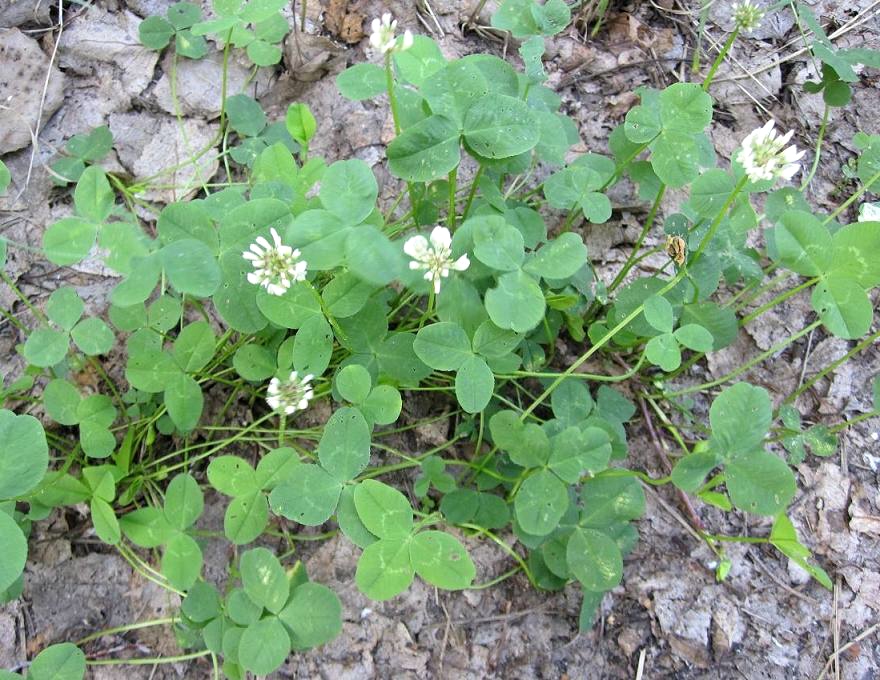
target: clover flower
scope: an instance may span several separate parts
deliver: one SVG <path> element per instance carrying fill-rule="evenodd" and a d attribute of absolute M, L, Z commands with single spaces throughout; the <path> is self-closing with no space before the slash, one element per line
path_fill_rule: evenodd
<path fill-rule="evenodd" d="M 404 252 L 413 259 L 409 264 L 410 270 L 425 270 L 424 279 L 433 283 L 435 295 L 440 292 L 442 278 L 448 278 L 450 270 L 465 271 L 471 263 L 465 254 L 453 261 L 451 247 L 452 238 L 448 229 L 437 225 L 430 234 L 430 241 L 420 234 L 409 238 L 404 245 Z"/>
<path fill-rule="evenodd" d="M 861 205 L 859 209 L 858 221 L 863 222 L 880 222 L 880 203 L 872 203 L 866 202 Z"/>
<path fill-rule="evenodd" d="M 299 259 L 301 252 L 282 243 L 279 235 L 275 229 L 271 227 L 270 232 L 275 245 L 270 244 L 268 240 L 262 236 L 257 237 L 255 242 L 249 246 L 249 250 L 242 253 L 243 257 L 250 262 L 254 268 L 253 272 L 248 273 L 247 278 L 251 284 L 263 286 L 270 295 L 282 296 L 290 287 L 292 282 L 305 280 L 307 272 L 307 263 Z"/>
<path fill-rule="evenodd" d="M 741 0 L 743 1 L 734 3 L 732 7 L 734 20 L 737 30 L 748 32 L 752 31 L 758 28 L 765 12 L 750 0 Z"/>
<path fill-rule="evenodd" d="M 267 402 L 272 409 L 289 415 L 298 410 L 305 410 L 314 394 L 310 384 L 314 376 L 309 374 L 300 378 L 297 371 L 292 371 L 287 380 L 283 382 L 276 377 L 272 378 L 267 389 Z"/>
<path fill-rule="evenodd" d="M 381 19 L 374 19 L 371 26 L 372 30 L 369 40 L 371 46 L 383 54 L 393 51 L 404 51 L 409 49 L 413 43 L 413 35 L 409 30 L 405 30 L 400 44 L 398 45 L 395 33 L 397 26 L 397 21 L 392 19 L 391 13 L 384 13 Z"/>
<path fill-rule="evenodd" d="M 795 145 L 783 148 L 793 135 L 793 130 L 779 137 L 774 128 L 774 121 L 770 120 L 762 127 L 753 131 L 743 140 L 738 158 L 750 180 L 754 182 L 782 178 L 789 180 L 800 170 L 800 160 L 804 155 L 805 151 L 798 151 Z"/>

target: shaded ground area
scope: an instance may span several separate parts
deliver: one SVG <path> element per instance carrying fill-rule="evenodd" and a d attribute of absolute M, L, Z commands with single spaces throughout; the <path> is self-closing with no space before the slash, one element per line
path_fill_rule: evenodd
<path fill-rule="evenodd" d="M 837 457 L 808 460 L 798 468 L 801 491 L 791 513 L 800 534 L 838 584 L 833 594 L 824 590 L 777 553 L 760 546 L 730 545 L 733 567 L 725 583 L 715 583 L 713 555 L 695 536 L 672 490 L 648 491 L 648 511 L 639 526 L 641 541 L 627 560 L 623 584 L 603 601 L 601 619 L 590 633 L 577 635 L 578 600 L 575 589 L 552 595 L 534 592 L 520 575 L 489 589 L 441 594 L 417 581 L 407 593 L 387 603 L 370 603 L 354 587 L 356 549 L 343 537 L 301 546 L 311 576 L 336 590 L 344 604 L 344 634 L 319 650 L 292 658 L 276 677 L 632 678 L 642 661 L 646 678 L 815 678 L 821 676 L 860 679 L 880 677 L 880 499 L 876 418 L 844 433 Z M 142 48 L 136 36 L 140 18 L 166 11 L 169 0 L 120 0 L 65 7 L 62 31 L 56 6 L 31 0 L 0 0 L 0 152 L 14 176 L 8 197 L 0 200 L 0 234 L 38 249 L 44 226 L 71 211 L 68 193 L 54 189 L 46 167 L 69 136 L 107 123 L 117 143 L 107 168 L 137 179 L 150 176 L 186 157 L 214 134 L 219 106 L 219 58 L 176 64 L 181 125 L 175 120 L 170 58 Z M 516 47 L 486 28 L 494 2 L 472 17 L 475 0 L 310 1 L 305 31 L 287 38 L 283 70 L 263 70 L 250 82 L 246 65 L 232 62 L 230 93 L 245 87 L 276 119 L 292 100 L 308 102 L 320 124 L 312 150 L 332 160 L 354 156 L 373 164 L 386 200 L 399 191 L 382 163 L 393 128 L 386 106 L 342 100 L 332 79 L 346 65 L 365 59 L 360 21 L 391 10 L 405 27 L 433 35 L 449 56 L 489 50 L 517 61 Z M 47 643 L 76 639 L 101 629 L 168 615 L 176 606 L 161 589 L 143 581 L 85 530 L 83 506 L 35 527 L 24 599 L 0 608 L 0 668 L 18 668 Z M 605 152 L 607 136 L 637 99 L 632 91 L 641 84 L 660 87 L 687 77 L 698 24 L 695 3 L 665 1 L 613 5 L 596 39 L 584 38 L 591 25 L 581 20 L 551 41 L 546 69 L 584 141 L 574 152 Z M 816 72 L 789 11 L 779 11 L 756 33 L 738 42 L 712 89 L 718 109 L 711 132 L 720 156 L 728 158 L 744 135 L 772 115 L 784 130 L 794 126 L 800 147 L 811 147 L 822 115 L 822 101 L 799 86 Z M 875 70 L 855 88 L 853 104 L 834 113 L 809 198 L 822 209 L 839 203 L 850 187 L 839 170 L 854 154 L 853 133 L 880 133 L 880 90 Z M 876 344 L 803 395 L 797 404 L 806 421 L 834 423 L 870 409 L 870 378 L 880 370 L 880 349 Z M 77 286 L 92 311 L 103 312 L 112 274 L 93 261 L 62 271 L 21 249 L 11 249 L 6 272 L 38 305 L 61 283 Z M 795 298 L 741 331 L 735 344 L 696 366 L 681 384 L 719 377 L 803 326 L 811 313 L 807 298 Z M 743 376 L 781 398 L 852 346 L 818 331 Z M 595 265 L 607 277 L 622 264 L 647 210 L 625 184 L 614 189 L 614 219 L 583 232 Z M 877 3 L 822 0 L 812 7 L 838 45 L 878 47 Z M 179 653 L 167 627 L 96 639 L 88 648 L 91 657 L 153 656 Z M 97 667 L 92 678 L 209 678 L 210 666 L 196 663 L 143 667 Z M 219 167 L 216 155 L 167 177 L 145 198 L 159 202 L 178 198 Z M 696 511 L 705 526 L 716 533 L 765 535 L 770 525 L 697 504 Z M 630 431 L 631 466 L 666 475 L 657 442 L 638 419 Z M 510 560 L 492 544 L 468 540 L 482 583 L 510 569 Z M 13 348 L 23 338 L 8 323 L 0 327 L 0 371 L 6 384 L 24 369 Z M 703 48 L 713 55 L 731 22 L 726 2 L 710 9 Z M 449 433 L 427 426 L 395 445 L 417 452 L 443 441 Z M 227 547 L 207 546 L 207 577 L 222 581 Z M 0 303 L 30 325 L 28 311 L 3 286 Z M 411 395 L 404 411 L 412 421 L 437 407 Z M 221 527 L 224 502 L 217 498 L 202 521 L 204 529 Z M 560 363 L 579 355 L 584 347 L 560 345 Z M 684 195 L 669 191 L 663 211 L 673 212 Z M 29 144 L 36 121 L 42 121 L 36 150 Z M 838 650 L 839 669 L 825 664 Z M 695 411 L 705 413 L 707 402 L 698 397 Z M 395 479 L 411 492 L 411 478 Z"/>

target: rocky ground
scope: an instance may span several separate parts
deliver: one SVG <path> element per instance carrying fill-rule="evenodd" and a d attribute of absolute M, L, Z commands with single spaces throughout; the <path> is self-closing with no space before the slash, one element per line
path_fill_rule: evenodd
<path fill-rule="evenodd" d="M 370 603 L 354 587 L 355 554 L 344 538 L 306 546 L 301 555 L 314 578 L 335 588 L 344 603 L 343 635 L 319 650 L 293 657 L 276 677 L 625 678 L 844 678 L 858 680 L 880 677 L 880 449 L 877 418 L 849 429 L 833 459 L 808 458 L 798 469 L 801 491 L 792 509 L 792 521 L 837 585 L 830 594 L 772 549 L 732 543 L 733 566 L 726 582 L 715 582 L 713 555 L 692 534 L 674 493 L 648 491 L 648 511 L 639 526 L 641 542 L 627 560 L 623 584 L 603 601 L 601 618 L 592 631 L 577 635 L 578 600 L 574 590 L 552 595 L 537 593 L 518 575 L 490 589 L 441 594 L 417 581 L 407 593 L 387 603 Z M 104 0 L 83 4 L 25 0 L 0 0 L 0 155 L 11 169 L 14 183 L 0 205 L 0 235 L 38 248 L 44 226 L 71 211 L 68 194 L 53 187 L 47 166 L 70 136 L 108 123 L 117 148 L 104 166 L 140 179 L 163 171 L 214 135 L 219 107 L 219 58 L 177 64 L 181 127 L 175 120 L 169 58 L 140 46 L 137 26 L 143 17 L 164 12 L 171 0 Z M 348 102 L 338 95 L 331 79 L 345 66 L 365 59 L 362 21 L 391 10 L 404 26 L 434 36 L 449 56 L 488 50 L 518 60 L 515 47 L 487 28 L 493 1 L 472 15 L 476 0 L 309 1 L 305 31 L 287 38 L 283 68 L 262 71 L 251 81 L 244 63 L 231 62 L 230 93 L 245 87 L 276 118 L 292 100 L 308 103 L 320 124 L 313 150 L 331 160 L 355 156 L 373 165 L 387 197 L 397 189 L 381 162 L 393 129 L 385 106 Z M 39 525 L 33 536 L 25 597 L 0 609 L 0 668 L 22 669 L 32 654 L 53 641 L 74 640 L 101 629 L 165 615 L 175 607 L 163 591 L 135 576 L 121 558 L 102 549 L 75 509 Z M 612 3 L 604 26 L 595 38 L 587 38 L 589 2 L 574 25 L 551 41 L 547 69 L 568 113 L 579 123 L 583 145 L 575 150 L 605 152 L 607 136 L 636 100 L 633 90 L 643 84 L 659 87 L 687 77 L 699 22 L 698 3 L 687 0 Z M 754 34 L 738 41 L 711 90 L 718 105 L 712 133 L 719 154 L 727 159 L 745 134 L 771 115 L 810 148 L 822 116 L 821 100 L 798 87 L 816 71 L 801 47 L 791 11 L 781 8 Z M 823 209 L 840 202 L 841 167 L 854 155 L 853 133 L 880 133 L 878 74 L 874 70 L 863 77 L 848 108 L 835 111 L 809 198 Z M 870 380 L 880 369 L 880 349 L 876 344 L 803 395 L 797 405 L 809 422 L 838 422 L 870 409 Z M 11 249 L 6 271 L 37 304 L 61 283 L 76 285 L 94 311 L 103 312 L 112 274 L 93 261 L 62 271 L 20 248 Z M 809 300 L 797 298 L 743 330 L 735 344 L 696 367 L 684 382 L 722 375 L 802 326 L 810 313 Z M 782 398 L 815 372 L 848 351 L 850 344 L 817 332 L 744 376 Z M 614 220 L 584 232 L 593 260 L 604 273 L 615 271 L 635 237 L 645 208 L 622 186 L 614 195 Z M 880 47 L 877 2 L 818 0 L 811 6 L 838 45 Z M 179 652 L 166 627 L 98 639 L 88 647 L 90 658 L 171 655 Z M 210 666 L 180 663 L 154 667 L 94 667 L 91 678 L 209 678 Z M 188 167 L 149 192 L 148 201 L 176 200 L 218 169 L 217 155 L 207 154 L 198 170 Z M 631 432 L 632 465 L 661 476 L 666 473 L 654 442 L 638 419 Z M 695 508 L 706 527 L 718 533 L 764 532 L 765 526 L 700 505 Z M 24 368 L 13 347 L 22 340 L 8 323 L 0 327 L 0 372 L 6 385 Z M 469 542 L 482 582 L 509 569 L 508 559 L 489 543 Z M 729 2 L 710 5 L 703 47 L 713 53 L 730 25 Z M 31 321 L 10 290 L 0 286 L 0 305 Z M 204 528 L 221 525 L 222 505 L 209 503 Z M 416 451 L 439 435 L 428 428 L 407 443 Z M 683 196 L 670 191 L 663 209 L 671 212 Z M 224 546 L 216 545 L 214 565 L 227 560 Z M 583 349 L 568 345 L 559 351 L 574 357 Z"/>

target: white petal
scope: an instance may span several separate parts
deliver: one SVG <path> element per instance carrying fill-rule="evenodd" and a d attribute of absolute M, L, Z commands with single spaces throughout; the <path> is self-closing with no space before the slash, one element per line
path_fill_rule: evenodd
<path fill-rule="evenodd" d="M 470 261 L 467 255 L 462 255 L 450 266 L 457 271 L 464 271 L 468 269 L 470 264 Z"/>
<path fill-rule="evenodd" d="M 436 249 L 449 249 L 451 246 L 452 238 L 448 228 L 441 226 L 437 226 L 431 231 L 430 239 L 432 246 Z"/>
<path fill-rule="evenodd" d="M 308 406 L 308 400 L 304 398 L 305 399 L 302 399 L 298 402 L 297 406 L 299 410 L 305 410 Z"/>
<path fill-rule="evenodd" d="M 271 250 L 272 248 L 267 240 L 263 236 L 259 236 L 255 239 L 256 243 L 260 245 L 263 249 L 267 250 Z"/>
<path fill-rule="evenodd" d="M 256 243 L 252 243 L 249 247 L 252 252 L 261 257 L 264 255 L 264 250 L 257 245 Z"/>
<path fill-rule="evenodd" d="M 270 228 L 270 233 L 275 243 L 276 249 L 282 245 L 281 239 L 278 233 L 274 227 Z"/>
<path fill-rule="evenodd" d="M 423 235 L 417 235 L 408 239 L 404 244 L 404 252 L 411 257 L 417 260 L 423 260 L 428 252 L 428 241 Z"/>
<path fill-rule="evenodd" d="M 404 33 L 399 49 L 402 51 L 405 51 L 411 48 L 414 42 L 413 34 L 408 28 Z"/>
<path fill-rule="evenodd" d="M 247 278 L 248 282 L 254 285 L 258 285 L 261 283 L 262 279 L 258 272 L 251 272 L 247 274 Z"/>

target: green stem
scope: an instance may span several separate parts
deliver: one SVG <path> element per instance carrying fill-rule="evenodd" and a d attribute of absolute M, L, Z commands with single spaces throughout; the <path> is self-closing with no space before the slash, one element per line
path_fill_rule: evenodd
<path fill-rule="evenodd" d="M 814 159 L 810 170 L 803 182 L 800 188 L 801 192 L 805 191 L 816 174 L 821 155 L 821 149 L 823 141 L 830 115 L 831 107 L 826 104 L 824 108 L 823 117 L 820 126 L 816 142 Z"/>
<path fill-rule="evenodd" d="M 880 171 L 878 171 L 851 196 L 842 204 L 823 220 L 822 224 L 826 225 L 847 209 L 850 205 L 871 189 L 876 182 L 880 179 Z"/>
<path fill-rule="evenodd" d="M 697 385 L 688 387 L 680 390 L 664 393 L 664 398 L 671 398 L 698 391 L 702 391 L 725 383 L 747 371 L 774 354 L 780 351 L 821 325 L 821 320 L 817 320 L 800 331 L 783 340 L 726 375 L 720 378 Z"/>
<path fill-rule="evenodd" d="M 164 618 L 151 620 L 105 629 L 87 636 L 75 642 L 75 645 L 80 646 L 88 642 L 104 636 L 151 627 L 175 623 L 178 619 L 173 617 Z"/>
<path fill-rule="evenodd" d="M 621 283 L 634 265 L 636 256 L 649 232 L 655 219 L 666 190 L 666 185 L 661 183 L 660 188 L 648 215 L 642 230 L 626 262 L 608 288 L 608 294 L 612 293 Z"/>
<path fill-rule="evenodd" d="M 880 329 L 865 338 L 856 345 L 847 353 L 827 366 L 787 397 L 782 404 L 788 404 L 792 403 L 802 394 L 808 390 L 817 382 L 828 374 L 860 352 L 869 347 L 880 337 Z"/>
<path fill-rule="evenodd" d="M 703 91 L 707 91 L 718 69 L 731 48 L 739 33 L 739 28 L 737 27 L 730 35 L 712 65 L 704 80 L 702 87 Z"/>
<path fill-rule="evenodd" d="M 605 345 L 619 332 L 643 312 L 645 303 L 641 304 L 614 327 L 606 332 L 599 341 L 577 359 L 544 390 L 521 415 L 521 420 L 525 420 L 558 386 Z M 748 179 L 745 175 L 737 184 L 719 211 L 692 257 L 690 263 L 691 267 L 699 259 L 715 235 L 727 212 L 744 186 Z M 681 269 L 657 294 L 662 296 L 677 285 L 685 276 L 686 269 Z"/>
<path fill-rule="evenodd" d="M 212 654 L 211 650 L 205 650 L 176 656 L 166 657 L 143 658 L 129 659 L 86 660 L 86 664 L 92 666 L 131 665 L 152 665 L 174 663 L 201 658 Z"/>
<path fill-rule="evenodd" d="M 454 231 L 456 227 L 456 197 L 457 175 L 457 166 L 448 173 L 448 205 L 447 224 L 450 232 Z"/>

